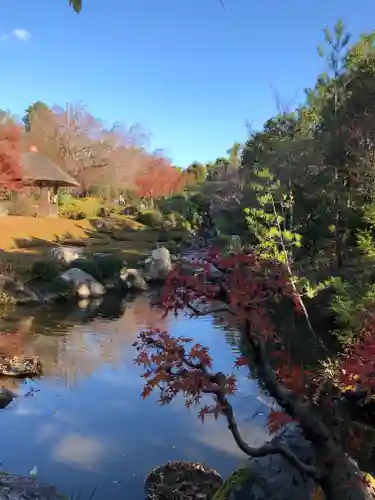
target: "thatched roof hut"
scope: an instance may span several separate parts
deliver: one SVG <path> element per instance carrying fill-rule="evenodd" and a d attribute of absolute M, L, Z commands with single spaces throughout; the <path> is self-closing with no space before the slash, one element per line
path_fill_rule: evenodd
<path fill-rule="evenodd" d="M 22 154 L 21 155 L 21 168 L 23 176 L 23 180 L 26 184 L 36 186 L 50 186 L 55 188 L 64 187 L 78 187 L 79 183 L 56 164 L 40 153 L 34 148 L 30 148 L 30 150 Z"/>

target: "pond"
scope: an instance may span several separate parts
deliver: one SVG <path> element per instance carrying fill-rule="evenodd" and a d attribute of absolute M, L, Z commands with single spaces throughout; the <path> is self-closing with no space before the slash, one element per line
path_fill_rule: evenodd
<path fill-rule="evenodd" d="M 146 475 L 154 467 L 169 460 L 181 459 L 201 461 L 218 470 L 223 476 L 227 475 L 246 458 L 237 448 L 223 418 L 216 421 L 211 417 L 203 424 L 198 420 L 196 409 L 186 410 L 181 398 L 166 406 L 159 407 L 156 396 L 143 401 L 140 395 L 142 388 L 141 370 L 132 363 L 135 351 L 132 345 L 138 332 L 147 327 L 160 327 L 178 335 L 193 336 L 201 343 L 210 347 L 214 360 L 214 368 L 224 372 L 230 371 L 238 351 L 237 333 L 212 317 L 193 319 L 172 316 L 162 319 L 162 311 L 152 304 L 152 297 L 143 295 L 120 303 L 109 296 L 104 303 L 82 304 L 78 307 L 56 310 L 44 309 L 25 312 L 21 319 L 15 317 L 2 323 L 1 329 L 17 332 L 14 348 L 30 355 L 40 355 L 44 368 L 42 379 L 21 383 L 3 379 L 0 383 L 22 395 L 1 413 L 2 443 L 0 459 L 2 471 L 26 475 L 36 466 L 39 480 L 56 485 L 63 493 L 75 498 L 89 499 L 95 488 L 94 499 L 123 498 L 144 500 L 143 482 Z M 242 431 L 250 445 L 260 444 L 269 438 L 263 424 L 269 403 L 264 395 L 260 395 L 257 383 L 240 373 L 239 388 L 233 402 Z"/>

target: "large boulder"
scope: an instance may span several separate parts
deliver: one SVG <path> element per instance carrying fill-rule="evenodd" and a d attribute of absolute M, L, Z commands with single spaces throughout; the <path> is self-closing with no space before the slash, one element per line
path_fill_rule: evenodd
<path fill-rule="evenodd" d="M 0 500 L 64 500 L 65 497 L 58 492 L 55 487 L 42 483 L 31 477 L 24 477 L 12 474 L 1 472 L 0 475 Z"/>
<path fill-rule="evenodd" d="M 106 289 L 103 284 L 98 281 L 92 276 L 84 271 L 78 268 L 71 268 L 61 274 L 59 279 L 66 283 L 71 287 L 72 293 L 79 297 L 81 299 L 94 298 L 98 298 L 102 296 L 106 293 Z"/>
<path fill-rule="evenodd" d="M 82 249 L 75 247 L 70 247 L 56 246 L 58 247 L 51 248 L 48 255 L 50 258 L 65 266 L 69 266 L 73 262 L 78 259 L 82 258 Z"/>
<path fill-rule="evenodd" d="M 172 265 L 171 256 L 169 250 L 163 246 L 162 246 L 153 250 L 150 257 L 145 261 L 144 266 L 144 274 L 146 281 L 155 281 L 164 280 L 172 269 Z"/>
<path fill-rule="evenodd" d="M 313 479 L 305 477 L 286 459 L 279 454 L 275 454 L 249 460 L 248 465 L 233 474 L 230 478 L 226 480 L 223 486 L 215 495 L 215 500 L 273 500 L 312 499 L 318 488 L 317 484 Z M 272 440 L 273 444 L 288 446 L 301 461 L 307 463 L 312 463 L 314 458 L 314 451 L 310 442 L 305 438 L 301 429 L 297 424 L 289 424 L 277 435 Z M 321 491 L 321 500 L 325 498 Z"/>

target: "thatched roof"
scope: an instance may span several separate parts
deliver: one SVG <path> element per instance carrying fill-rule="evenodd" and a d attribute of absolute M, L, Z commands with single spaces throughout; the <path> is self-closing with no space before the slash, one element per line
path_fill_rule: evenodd
<path fill-rule="evenodd" d="M 80 184 L 68 174 L 63 171 L 60 167 L 38 152 L 34 151 L 29 151 L 21 154 L 21 167 L 24 181 L 31 184 L 57 185 L 59 187 L 76 187 Z"/>

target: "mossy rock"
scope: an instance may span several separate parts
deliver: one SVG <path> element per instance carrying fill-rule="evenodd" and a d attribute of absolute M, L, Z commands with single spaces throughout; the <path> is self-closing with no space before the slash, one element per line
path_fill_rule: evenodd
<path fill-rule="evenodd" d="M 32 277 L 38 280 L 43 281 L 51 281 L 58 277 L 62 270 L 61 266 L 55 260 L 47 258 L 48 259 L 38 260 L 33 263 L 30 270 Z"/>
<path fill-rule="evenodd" d="M 145 479 L 145 486 L 146 498 L 149 500 L 187 500 L 191 498 L 206 500 L 212 499 L 214 494 L 223 483 L 222 479 L 218 472 L 197 462 L 174 461 L 167 463 L 152 470 Z"/>
<path fill-rule="evenodd" d="M 233 492 L 239 488 L 246 482 L 247 483 L 251 474 L 250 467 L 245 467 L 237 470 L 233 473 L 225 480 L 223 484 L 215 493 L 212 500 L 228 500 Z"/>
<path fill-rule="evenodd" d="M 142 223 L 143 224 L 152 228 L 158 228 L 162 227 L 164 220 L 163 214 L 160 211 L 156 209 L 148 209 L 150 210 L 145 210 L 139 213 L 137 217 L 138 222 Z"/>

